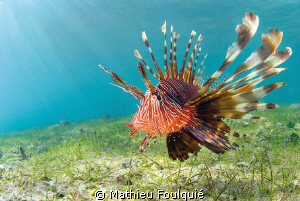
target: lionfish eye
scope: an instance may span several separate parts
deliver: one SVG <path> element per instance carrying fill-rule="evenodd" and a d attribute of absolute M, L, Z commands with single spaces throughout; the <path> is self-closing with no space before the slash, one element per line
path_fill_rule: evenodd
<path fill-rule="evenodd" d="M 156 96 L 158 98 L 156 99 L 160 101 L 161 100 L 161 96 L 159 94 Z"/>
<path fill-rule="evenodd" d="M 160 101 L 161 99 L 160 93 L 158 92 L 157 92 L 153 95 L 155 95 L 156 99 Z"/>

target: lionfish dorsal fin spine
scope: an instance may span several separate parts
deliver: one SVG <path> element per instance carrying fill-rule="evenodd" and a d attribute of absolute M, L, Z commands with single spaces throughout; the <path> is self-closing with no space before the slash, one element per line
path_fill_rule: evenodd
<path fill-rule="evenodd" d="M 130 85 L 125 85 L 125 86 L 129 91 L 130 89 L 132 93 L 133 92 L 138 98 L 139 99 L 144 96 L 144 94 L 141 90 L 134 86 Z"/>
<path fill-rule="evenodd" d="M 193 30 L 191 33 L 191 35 L 189 41 L 188 46 L 185 53 L 183 61 L 181 67 L 179 74 L 179 80 L 183 80 L 183 77 L 185 65 L 187 57 L 191 44 L 193 38 L 196 34 L 197 33 Z"/>
<path fill-rule="evenodd" d="M 161 28 L 162 31 L 164 35 L 164 60 L 165 76 L 168 77 L 169 77 L 168 63 L 167 60 L 167 51 L 166 36 L 166 20 L 165 22 Z M 172 73 L 172 68 L 171 70 L 171 75 Z"/>
<path fill-rule="evenodd" d="M 146 35 L 146 34 L 145 30 L 143 33 L 142 31 L 142 38 L 146 46 L 147 46 L 152 58 L 154 64 L 159 76 L 159 80 L 163 80 L 164 79 L 164 75 L 162 71 L 158 65 L 155 58 L 150 46 L 149 42 Z"/>
<path fill-rule="evenodd" d="M 205 67 L 204 65 L 199 76 L 199 80 L 201 88 L 203 85 L 205 80 L 204 76 L 202 77 Z M 201 82 L 200 83 L 200 81 L 201 81 Z"/>
<path fill-rule="evenodd" d="M 178 78 L 178 73 L 177 62 L 176 49 L 177 51 L 176 45 L 177 39 L 181 36 L 177 33 L 175 31 L 173 36 L 174 38 L 174 77 Z"/>
<path fill-rule="evenodd" d="M 193 85 L 193 83 L 195 80 L 195 72 L 197 64 L 197 63 L 199 56 L 200 52 L 201 54 L 201 46 L 198 50 L 197 55 L 195 60 L 193 69 L 192 70 L 192 74 L 190 80 L 190 82 L 189 83 Z"/>
<path fill-rule="evenodd" d="M 141 98 L 141 96 L 130 90 L 128 90 L 124 88 L 114 84 L 110 83 L 108 83 L 118 88 L 123 90 L 125 92 L 132 96 L 138 100 L 142 99 Z"/>
<path fill-rule="evenodd" d="M 143 62 L 146 67 L 151 74 L 158 80 L 159 80 L 159 76 L 148 66 L 138 51 L 139 50 L 134 50 L 134 55 Z"/>
<path fill-rule="evenodd" d="M 101 65 L 98 66 L 105 72 L 111 75 L 111 73 L 105 68 Z"/>
<path fill-rule="evenodd" d="M 200 43 L 203 38 L 201 34 L 200 34 L 195 45 L 192 53 L 190 57 L 189 61 L 185 70 L 184 75 L 183 77 L 185 82 L 189 83 L 190 81 L 191 74 L 193 63 L 194 58 L 196 51 L 197 50 Z"/>
<path fill-rule="evenodd" d="M 174 73 L 173 60 L 172 56 L 173 54 L 173 26 L 171 26 L 171 30 L 170 33 L 171 31 L 170 44 L 170 63 L 171 77 L 174 77 Z"/>
<path fill-rule="evenodd" d="M 210 87 L 229 65 L 238 55 L 242 50 L 245 46 L 251 39 L 255 33 L 257 29 L 259 20 L 258 21 L 258 16 L 255 15 L 251 13 L 247 13 L 246 12 L 244 20 L 243 18 L 243 24 L 237 26 L 236 31 L 238 33 L 238 37 L 237 39 L 228 50 L 227 53 L 226 58 L 224 62 L 220 68 L 207 80 L 203 86 L 194 97 L 190 100 L 190 104 L 197 102 L 198 100 L 202 98 L 202 96 Z"/>
<path fill-rule="evenodd" d="M 148 88 L 151 94 L 155 93 L 155 89 L 153 85 L 152 85 L 150 80 L 145 80 L 146 87 Z"/>
<path fill-rule="evenodd" d="M 203 59 L 198 70 L 194 81 L 194 85 L 200 84 L 199 83 L 204 69 L 203 65 L 207 57 L 207 54 L 206 54 Z"/>

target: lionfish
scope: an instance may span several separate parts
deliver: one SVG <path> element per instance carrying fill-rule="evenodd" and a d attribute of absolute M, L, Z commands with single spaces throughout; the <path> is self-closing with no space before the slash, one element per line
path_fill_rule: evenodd
<path fill-rule="evenodd" d="M 197 61 L 201 50 L 199 46 L 203 37 L 200 33 L 189 59 L 188 54 L 196 32 L 192 30 L 181 67 L 177 66 L 176 45 L 179 34 L 173 31 L 172 25 L 171 32 L 169 60 L 169 65 L 167 59 L 166 21 L 161 29 L 164 35 L 164 74 L 154 56 L 145 32 L 142 32 L 142 38 L 150 53 L 157 73 L 148 66 L 138 51 L 134 50 L 135 56 L 139 59 L 138 68 L 148 90 L 144 93 L 136 87 L 128 84 L 116 74 L 99 65 L 101 69 L 110 74 L 114 82 L 123 86 L 114 85 L 139 100 L 141 105 L 133 116 L 133 121 L 127 124 L 125 128 L 132 127 L 130 134 L 132 138 L 139 130 L 147 133 L 140 146 L 141 153 L 145 151 L 145 145 L 149 145 L 149 140 L 152 138 L 156 144 L 155 139 L 158 135 L 162 138 L 165 133 L 169 157 L 174 160 L 184 161 L 189 157 L 187 153 L 197 154 L 201 145 L 218 154 L 231 149 L 236 150 L 239 146 L 227 138 L 226 134 L 241 137 L 238 133 L 224 123 L 224 119 L 260 119 L 264 117 L 254 117 L 249 111 L 278 108 L 278 105 L 269 103 L 259 103 L 258 101 L 272 91 L 286 84 L 282 83 L 277 83 L 266 86 L 255 88 L 262 81 L 285 70 L 287 68 L 274 68 L 289 58 L 292 53 L 291 48 L 287 47 L 285 52 L 276 50 L 282 39 L 283 33 L 278 30 L 269 29 L 269 34 L 262 34 L 262 45 L 253 52 L 247 60 L 239 66 L 229 78 L 215 86 L 217 80 L 252 38 L 258 27 L 259 17 L 251 13 L 246 13 L 242 23 L 236 27 L 237 39 L 228 49 L 225 60 L 222 65 L 210 78 L 204 79 L 203 72 L 203 63 L 207 55 L 206 54 L 201 64 L 197 69 Z M 159 82 L 157 86 L 152 85 L 144 66 Z M 246 76 L 236 79 L 239 75 L 248 72 Z"/>

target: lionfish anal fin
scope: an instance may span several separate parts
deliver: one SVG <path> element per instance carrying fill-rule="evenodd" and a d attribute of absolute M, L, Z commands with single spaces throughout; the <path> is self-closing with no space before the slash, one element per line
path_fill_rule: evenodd
<path fill-rule="evenodd" d="M 193 135 L 188 134 L 190 133 L 182 132 L 174 132 L 176 133 L 171 133 L 168 135 L 166 140 L 167 144 L 169 157 L 174 160 L 178 159 L 181 161 L 183 161 L 189 158 L 188 153 L 197 154 L 197 153 L 200 149 L 198 142 Z"/>

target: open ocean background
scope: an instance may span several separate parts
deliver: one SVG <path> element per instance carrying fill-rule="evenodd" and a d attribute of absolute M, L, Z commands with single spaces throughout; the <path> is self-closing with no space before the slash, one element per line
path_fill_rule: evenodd
<path fill-rule="evenodd" d="M 264 102 L 276 103 L 282 105 L 300 102 L 299 76 L 300 72 L 299 52 L 300 48 L 300 1 L 296 0 L 241 1 L 232 0 L 216 1 L 160 1 L 156 0 L 146 1 L 137 0 L 131 1 L 118 0 L 114 1 L 94 0 L 85 1 L 73 0 L 52 1 L 48 0 L 0 0 L 0 133 L 56 124 L 62 119 L 66 119 L 72 122 L 98 118 L 105 114 L 115 117 L 134 114 L 137 110 L 136 106 L 139 102 L 124 92 L 108 84 L 111 80 L 110 76 L 102 71 L 98 66 L 100 64 L 119 75 L 127 82 L 145 90 L 144 84 L 137 68 L 137 60 L 132 51 L 138 49 L 147 62 L 152 65 L 151 58 L 141 36 L 142 31 L 146 31 L 153 52 L 160 66 L 163 66 L 163 35 L 160 28 L 167 20 L 167 39 L 170 34 L 170 25 L 174 25 L 174 30 L 180 34 L 177 45 L 178 63 L 181 63 L 191 31 L 195 30 L 199 34 L 203 35 L 201 59 L 207 52 L 208 56 L 205 63 L 206 71 L 212 73 L 219 68 L 225 57 L 227 49 L 236 39 L 237 35 L 235 31 L 236 25 L 242 23 L 245 12 L 252 12 L 259 16 L 260 24 L 256 34 L 236 60 L 225 72 L 233 72 L 255 49 L 261 45 L 261 33 L 268 33 L 269 27 L 278 28 L 284 32 L 283 41 L 278 49 L 283 50 L 287 47 L 292 47 L 293 55 L 280 67 L 287 67 L 287 70 L 263 82 L 263 86 L 275 82 L 286 82 L 288 85 L 276 90 L 263 99 Z"/>

